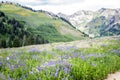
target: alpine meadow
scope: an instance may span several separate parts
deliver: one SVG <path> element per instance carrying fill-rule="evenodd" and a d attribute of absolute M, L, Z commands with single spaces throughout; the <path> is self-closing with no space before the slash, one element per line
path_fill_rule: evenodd
<path fill-rule="evenodd" d="M 72 7 L 72 3 L 72 0 L 70 0 L 71 2 L 67 3 L 62 0 L 57 0 L 53 1 L 49 0 L 43 1 L 45 0 L 30 0 L 30 2 L 19 0 L 6 0 L 0 2 L 0 80 L 120 80 L 119 76 L 120 74 L 120 11 L 119 7 L 116 9 L 106 8 L 102 8 L 96 11 L 84 10 L 80 10 L 70 15 L 60 12 L 56 14 L 54 12 L 41 9 L 38 10 L 34 9 L 34 5 L 38 6 L 38 4 L 41 6 L 46 6 L 56 6 L 56 11 L 59 5 L 66 5 L 67 7 L 70 3 Z M 28 5 L 32 5 L 33 7 L 28 7 Z M 118 75 L 116 75 L 117 71 Z"/>

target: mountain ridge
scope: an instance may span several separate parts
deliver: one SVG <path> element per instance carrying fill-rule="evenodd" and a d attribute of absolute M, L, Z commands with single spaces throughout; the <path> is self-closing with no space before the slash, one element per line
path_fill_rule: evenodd
<path fill-rule="evenodd" d="M 73 26 L 75 26 L 76 29 L 80 30 L 80 31 L 85 33 L 89 35 L 89 37 L 98 37 L 110 35 L 111 36 L 115 35 L 119 35 L 120 28 L 119 23 L 120 25 L 120 10 L 119 8 L 115 9 L 106 8 L 102 8 L 96 11 L 89 11 L 81 10 L 76 12 L 71 15 L 67 16 L 66 20 L 67 19 Z M 66 16 L 63 14 L 64 16 L 61 15 L 61 17 L 62 17 Z M 117 27 L 114 27 L 115 26 Z"/>

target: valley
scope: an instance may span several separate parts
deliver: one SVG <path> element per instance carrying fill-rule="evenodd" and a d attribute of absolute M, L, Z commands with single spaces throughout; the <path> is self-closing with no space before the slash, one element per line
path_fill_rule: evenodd
<path fill-rule="evenodd" d="M 0 4 L 0 80 L 112 80 L 119 80 L 120 68 L 120 9 L 116 9 L 102 8 L 96 11 L 92 11 L 82 10 L 78 11 L 71 15 L 67 15 L 62 13 L 55 14 L 51 12 L 43 10 L 35 10 L 29 7 L 20 4 L 7 1 L 5 2 L 1 1 Z"/>

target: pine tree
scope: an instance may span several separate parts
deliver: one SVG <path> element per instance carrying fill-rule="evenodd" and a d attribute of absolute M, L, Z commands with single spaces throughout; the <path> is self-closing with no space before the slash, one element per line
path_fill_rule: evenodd
<path fill-rule="evenodd" d="M 40 35 L 37 35 L 35 40 L 35 44 L 41 44 L 42 43 L 42 39 L 41 39 Z"/>
<path fill-rule="evenodd" d="M 15 37 L 13 41 L 13 47 L 20 47 L 21 45 L 20 46 L 20 41 L 18 37 Z"/>
<path fill-rule="evenodd" d="M 6 42 L 6 40 L 4 39 L 1 40 L 1 45 L 0 45 L 2 48 L 6 48 L 7 47 Z"/>
<path fill-rule="evenodd" d="M 12 43 L 12 38 L 10 37 L 8 41 L 8 47 L 12 47 L 13 46 Z"/>

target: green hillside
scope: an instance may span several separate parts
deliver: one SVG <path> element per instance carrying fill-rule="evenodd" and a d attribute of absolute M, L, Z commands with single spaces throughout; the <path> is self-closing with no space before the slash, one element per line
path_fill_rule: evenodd
<path fill-rule="evenodd" d="M 4 12 L 7 17 L 8 15 L 8 18 L 14 18 L 19 21 L 21 21 L 25 23 L 25 28 L 33 34 L 36 35 L 40 35 L 41 37 L 49 42 L 56 42 L 69 41 L 81 39 L 83 38 L 83 34 L 76 30 L 68 24 L 60 19 L 56 17 L 50 16 L 48 13 L 44 12 L 35 12 L 31 10 L 27 9 L 26 9 L 22 7 L 18 4 L 10 3 L 1 3 L 0 6 L 0 11 Z"/>
<path fill-rule="evenodd" d="M 2 12 L 0 10 L 0 48 L 3 47 L 1 48 L 12 47 L 16 47 L 28 45 L 37 44 L 47 43 L 48 41 L 44 39 L 44 38 L 39 35 L 37 35 L 33 34 L 30 30 L 27 30 L 25 26 L 25 22 L 23 21 L 19 21 L 13 18 L 8 18 L 8 16 L 7 16 Z"/>

